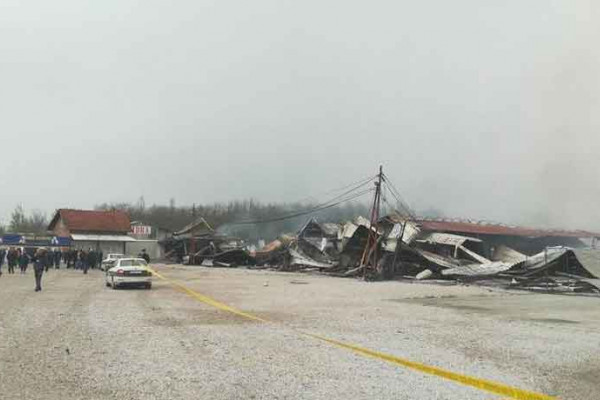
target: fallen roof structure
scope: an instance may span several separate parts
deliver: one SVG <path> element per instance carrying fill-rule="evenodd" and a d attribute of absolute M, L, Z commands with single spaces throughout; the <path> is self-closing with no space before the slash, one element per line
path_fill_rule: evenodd
<path fill-rule="evenodd" d="M 481 235 L 491 235 L 496 236 L 500 235 L 507 236 L 516 236 L 533 238 L 540 237 L 560 237 L 583 238 L 600 238 L 600 233 L 581 230 L 542 229 L 536 228 L 531 228 L 480 221 L 452 219 L 423 219 L 415 220 L 424 230 L 431 231 L 453 233 L 467 233 Z"/>
<path fill-rule="evenodd" d="M 543 235 L 553 234 L 564 235 L 569 232 L 569 238 L 577 239 L 576 232 L 586 235 L 596 235 L 585 231 L 554 231 L 514 228 L 499 231 L 496 225 L 493 232 L 503 232 L 493 239 L 481 233 L 492 231 L 478 228 L 470 235 L 431 230 L 433 225 L 387 216 L 378 224 L 377 241 L 381 254 L 379 262 L 381 272 L 379 279 L 397 277 L 412 279 L 445 279 L 496 284 L 508 288 L 545 288 L 549 291 L 565 293 L 588 292 L 600 294 L 600 250 L 564 247 L 544 247 L 542 251 L 528 255 L 514 249 L 501 241 L 503 234 L 519 232 L 517 241 L 527 242 L 532 234 Z M 256 252 L 257 265 L 261 267 L 267 266 L 286 271 L 318 270 L 324 273 L 345 276 L 359 275 L 363 269 L 360 264 L 369 232 L 374 230 L 368 220 L 360 217 L 344 224 L 321 224 L 314 218 L 306 222 L 295 237 L 272 242 Z M 457 229 L 465 229 L 463 224 Z"/>

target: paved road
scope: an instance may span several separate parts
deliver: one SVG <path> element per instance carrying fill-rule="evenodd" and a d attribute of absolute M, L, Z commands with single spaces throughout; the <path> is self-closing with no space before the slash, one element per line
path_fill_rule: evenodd
<path fill-rule="evenodd" d="M 492 394 L 365 357 L 297 334 L 289 328 L 298 328 L 463 373 L 566 398 L 583 399 L 600 398 L 597 346 L 600 341 L 599 299 L 494 292 L 472 287 L 414 285 L 395 282 L 367 283 L 346 279 L 256 271 L 175 267 L 162 267 L 157 270 L 193 289 L 244 310 L 278 322 L 274 325 L 250 321 L 215 309 L 158 280 L 152 290 L 112 290 L 103 286 L 103 275 L 96 270 L 87 275 L 68 270 L 52 271 L 44 277 L 44 291 L 33 293 L 33 274 L 0 277 L 0 399 L 232 399 L 236 398 L 277 399 L 485 399 L 498 398 Z"/>

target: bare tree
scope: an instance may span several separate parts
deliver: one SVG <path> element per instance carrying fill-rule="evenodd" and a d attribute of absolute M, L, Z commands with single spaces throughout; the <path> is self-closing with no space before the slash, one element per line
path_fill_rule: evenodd
<path fill-rule="evenodd" d="M 46 232 L 48 221 L 46 214 L 39 210 L 35 210 L 28 216 L 21 205 L 17 205 L 11 214 L 11 219 L 9 227 L 12 232 L 42 234 Z"/>
<path fill-rule="evenodd" d="M 31 232 L 41 234 L 39 233 L 44 233 L 47 231 L 48 221 L 47 215 L 43 212 L 39 210 L 34 210 L 31 214 L 27 219 L 29 227 Z"/>
<path fill-rule="evenodd" d="M 11 214 L 11 218 L 9 226 L 11 231 L 16 232 L 24 232 L 26 228 L 26 222 L 25 213 L 23 209 L 22 205 L 17 205 Z"/>

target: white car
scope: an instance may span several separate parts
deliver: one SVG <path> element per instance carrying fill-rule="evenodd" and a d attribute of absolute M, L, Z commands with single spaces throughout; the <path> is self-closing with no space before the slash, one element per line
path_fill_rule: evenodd
<path fill-rule="evenodd" d="M 111 268 L 118 259 L 124 258 L 127 257 L 123 254 L 117 253 L 109 253 L 105 259 L 101 261 L 101 270 L 106 271 Z"/>
<path fill-rule="evenodd" d="M 115 265 L 106 271 L 106 286 L 110 286 L 114 289 L 125 286 L 141 286 L 151 290 L 152 284 L 152 272 L 149 270 L 148 265 L 144 259 L 138 258 L 122 258 L 115 261 Z"/>

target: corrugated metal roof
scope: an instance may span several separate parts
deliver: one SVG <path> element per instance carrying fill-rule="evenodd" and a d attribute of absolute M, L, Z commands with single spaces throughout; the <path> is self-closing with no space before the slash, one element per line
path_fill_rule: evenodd
<path fill-rule="evenodd" d="M 455 275 L 460 276 L 485 276 L 494 275 L 503 272 L 508 271 L 515 264 L 500 262 L 489 262 L 491 263 L 479 264 L 472 264 L 449 269 L 444 270 L 440 273 L 445 276 L 451 276 Z"/>
<path fill-rule="evenodd" d="M 433 253 L 420 249 L 415 249 L 417 253 L 418 253 L 433 264 L 447 268 L 454 268 L 460 266 L 459 262 L 453 259 L 449 258 Z"/>
<path fill-rule="evenodd" d="M 450 220 L 433 220 L 421 219 L 416 221 L 424 230 L 475 234 L 498 235 L 532 237 L 564 237 L 583 238 L 600 237 L 600 233 L 596 233 L 582 230 L 563 230 L 545 229 L 529 228 L 482 222 Z"/>
<path fill-rule="evenodd" d="M 557 260 L 568 252 L 570 249 L 563 247 L 548 247 L 543 251 L 527 258 L 523 264 L 524 269 L 532 270 L 540 268 L 549 264 Z"/>
<path fill-rule="evenodd" d="M 517 263 L 526 260 L 527 256 L 507 246 L 503 245 L 497 246 L 492 255 L 492 261 L 499 261 L 511 263 Z"/>
<path fill-rule="evenodd" d="M 435 232 L 431 232 L 425 234 L 416 241 L 421 242 L 425 242 L 456 246 L 462 245 L 465 241 L 482 242 L 480 239 L 474 238 L 453 234 Z"/>
<path fill-rule="evenodd" d="M 59 209 L 53 218 L 47 230 L 53 230 L 60 217 L 71 232 L 104 232 L 127 233 L 130 229 L 130 218 L 126 212 L 117 210 L 111 211 L 87 210 Z"/>
<path fill-rule="evenodd" d="M 330 268 L 335 267 L 338 263 L 325 263 L 317 261 L 311 258 L 306 256 L 295 250 L 290 248 L 289 253 L 292 257 L 290 264 L 293 265 L 301 265 L 310 267 L 323 268 Z"/>
<path fill-rule="evenodd" d="M 203 217 L 200 217 L 195 220 L 178 231 L 173 233 L 174 236 L 179 236 L 189 234 L 195 234 L 208 233 L 213 232 L 213 229 Z"/>
<path fill-rule="evenodd" d="M 590 248 L 583 248 L 581 249 L 572 249 L 578 260 L 591 274 L 600 279 L 600 249 Z"/>
<path fill-rule="evenodd" d="M 320 225 L 324 233 L 329 236 L 336 237 L 341 228 L 342 227 L 338 224 L 334 223 L 322 223 Z"/>

